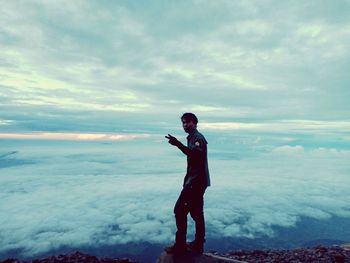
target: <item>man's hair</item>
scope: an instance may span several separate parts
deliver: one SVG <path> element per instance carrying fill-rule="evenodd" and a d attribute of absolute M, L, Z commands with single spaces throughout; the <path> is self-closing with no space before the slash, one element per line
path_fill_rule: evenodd
<path fill-rule="evenodd" d="M 195 125 L 196 124 L 198 123 L 198 120 L 195 114 L 191 113 L 185 113 L 181 116 L 181 120 L 185 119 L 188 120 L 192 121 Z"/>

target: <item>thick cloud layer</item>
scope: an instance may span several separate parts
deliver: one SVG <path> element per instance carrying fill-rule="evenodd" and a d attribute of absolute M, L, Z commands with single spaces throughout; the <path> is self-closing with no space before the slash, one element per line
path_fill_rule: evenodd
<path fill-rule="evenodd" d="M 170 243 L 174 237 L 175 226 L 172 209 L 180 189 L 185 168 L 185 158 L 174 148 L 154 140 L 147 142 L 141 140 L 135 141 L 105 143 L 97 142 L 2 141 L 1 164 L 12 163 L 1 168 L 0 185 L 1 196 L 0 201 L 0 253 L 16 250 L 23 256 L 37 255 L 63 247 L 105 246 L 133 242 Z M 252 238 L 275 235 L 274 226 L 293 227 L 302 216 L 321 220 L 334 216 L 350 218 L 349 203 L 349 151 L 323 148 L 306 149 L 302 146 L 285 145 L 254 153 L 243 153 L 234 158 L 228 153 L 213 146 L 210 161 L 212 185 L 207 191 L 205 208 L 208 238 L 229 237 L 245 237 Z"/>
<path fill-rule="evenodd" d="M 136 128 L 141 129 L 151 128 L 154 120 L 168 124 L 182 111 L 196 111 L 206 118 L 223 118 L 219 121 L 230 121 L 237 117 L 244 120 L 264 122 L 268 119 L 287 120 L 293 119 L 342 121 L 349 117 L 349 53 L 346 43 L 350 42 L 350 9 L 348 0 L 295 2 L 275 1 L 205 1 L 167 2 L 160 4 L 156 1 L 151 1 L 147 4 L 130 2 L 70 1 L 61 0 L 57 2 L 37 1 L 4 1 L 0 13 L 0 74 L 2 78 L 0 89 L 0 118 L 9 121 L 12 130 L 23 131 L 101 130 L 105 132 L 119 128 L 128 119 L 137 120 Z M 3 126 L 0 121 L 0 129 L 9 129 Z M 120 125 L 114 123 L 117 118 Z"/>

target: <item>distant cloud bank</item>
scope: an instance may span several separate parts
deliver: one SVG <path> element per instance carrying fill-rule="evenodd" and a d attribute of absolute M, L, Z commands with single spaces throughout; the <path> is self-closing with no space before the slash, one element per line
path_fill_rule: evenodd
<path fill-rule="evenodd" d="M 45 132 L 47 133 L 39 133 L 0 133 L 0 139 L 27 139 L 50 140 L 62 140 L 93 141 L 122 141 L 135 139 L 151 137 L 153 135 L 145 134 L 112 134 L 90 133 L 59 133 L 55 132 L 51 133 Z"/>

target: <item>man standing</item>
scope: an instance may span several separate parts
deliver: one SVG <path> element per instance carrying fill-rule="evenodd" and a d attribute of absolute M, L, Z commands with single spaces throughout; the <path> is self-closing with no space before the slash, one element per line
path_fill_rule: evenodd
<path fill-rule="evenodd" d="M 203 253 L 205 238 L 205 226 L 203 210 L 203 197 L 206 189 L 210 184 L 207 156 L 207 142 L 203 135 L 197 130 L 198 118 L 192 113 L 184 113 L 181 118 L 183 128 L 186 133 L 188 133 L 187 140 L 187 146 L 184 145 L 174 137 L 169 134 L 165 136 L 169 141 L 170 144 L 178 147 L 187 157 L 187 171 L 184 179 L 183 188 L 175 205 L 174 210 L 176 221 L 177 231 L 176 233 L 175 244 L 165 249 L 167 253 L 176 254 L 182 254 L 186 252 L 188 248 L 197 253 Z M 189 212 L 195 223 L 195 238 L 192 242 L 186 243 L 187 229 L 187 216 Z"/>

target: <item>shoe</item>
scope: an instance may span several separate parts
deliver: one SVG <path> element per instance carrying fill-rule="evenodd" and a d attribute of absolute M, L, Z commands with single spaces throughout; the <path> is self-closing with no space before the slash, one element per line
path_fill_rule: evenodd
<path fill-rule="evenodd" d="M 189 251 L 188 250 L 186 246 L 182 246 L 175 244 L 174 245 L 167 247 L 164 249 L 168 254 L 172 254 L 181 255 L 185 254 Z"/>
<path fill-rule="evenodd" d="M 199 254 L 203 254 L 204 250 L 204 242 L 199 242 L 195 240 L 187 243 L 187 247 L 192 251 Z"/>

